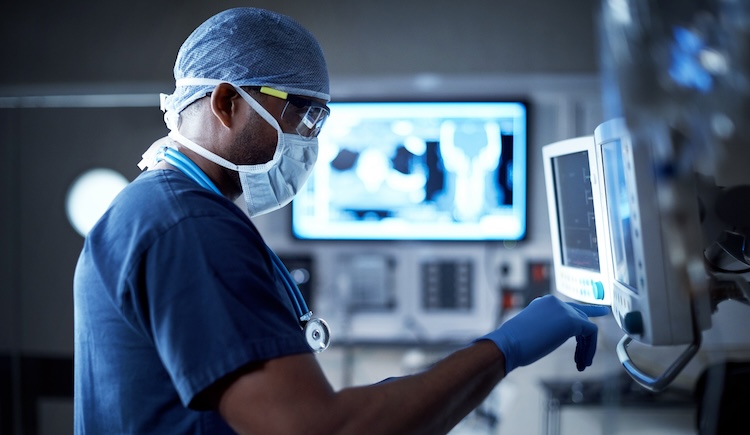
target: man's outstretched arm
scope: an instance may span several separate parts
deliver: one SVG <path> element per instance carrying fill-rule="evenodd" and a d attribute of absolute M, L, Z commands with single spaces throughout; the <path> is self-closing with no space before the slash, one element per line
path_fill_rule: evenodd
<path fill-rule="evenodd" d="M 392 379 L 372 385 L 345 388 L 337 392 L 332 388 L 313 354 L 294 355 L 269 361 L 242 375 L 227 388 L 220 401 L 219 410 L 228 423 L 239 433 L 286 434 L 290 433 L 323 434 L 373 434 L 416 433 L 435 434 L 448 432 L 486 398 L 499 381 L 515 368 L 530 364 L 550 353 L 571 337 L 577 337 L 577 347 L 574 358 L 580 371 L 591 364 L 596 348 L 597 327 L 588 317 L 609 314 L 608 308 L 565 303 L 552 296 L 546 296 L 538 299 L 494 331 L 446 357 L 421 373 Z"/>

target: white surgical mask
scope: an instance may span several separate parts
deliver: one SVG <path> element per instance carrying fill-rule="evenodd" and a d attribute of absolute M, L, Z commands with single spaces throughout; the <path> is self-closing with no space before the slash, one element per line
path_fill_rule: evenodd
<path fill-rule="evenodd" d="M 249 215 L 256 216 L 274 211 L 288 204 L 302 187 L 307 180 L 317 159 L 318 149 L 318 138 L 305 138 L 297 134 L 284 133 L 277 121 L 267 110 L 241 88 L 232 84 L 245 101 L 260 115 L 276 129 L 278 136 L 276 150 L 272 159 L 264 164 L 250 165 L 237 165 L 211 152 L 179 133 L 177 126 L 179 118 L 172 113 L 165 114 L 165 120 L 170 131 L 169 137 L 205 158 L 221 166 L 239 173 L 243 193 Z M 215 85 L 226 82 L 219 80 L 190 78 L 178 80 L 177 85 Z"/>

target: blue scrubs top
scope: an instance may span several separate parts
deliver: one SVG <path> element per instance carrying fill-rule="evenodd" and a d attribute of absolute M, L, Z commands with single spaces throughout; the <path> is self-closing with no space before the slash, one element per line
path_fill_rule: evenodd
<path fill-rule="evenodd" d="M 268 249 L 251 220 L 233 202 L 202 187 L 177 170 L 152 170 L 143 173 L 120 193 L 86 239 L 74 275 L 75 336 L 75 433 L 211 433 L 232 433 L 215 408 L 215 401 L 205 401 L 200 394 L 223 378 L 252 363 L 310 351 L 281 277 L 275 273 Z"/>

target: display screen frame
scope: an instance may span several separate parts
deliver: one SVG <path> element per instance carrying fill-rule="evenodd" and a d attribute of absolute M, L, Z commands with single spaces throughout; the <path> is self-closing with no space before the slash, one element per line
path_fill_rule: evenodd
<path fill-rule="evenodd" d="M 478 99 L 402 100 L 352 99 L 328 103 L 332 113 L 320 133 L 318 160 L 309 178 L 291 204 L 290 233 L 298 241 L 457 241 L 467 242 L 520 241 L 526 238 L 527 225 L 529 129 L 530 103 L 520 98 Z M 485 187 L 482 197 L 472 194 L 480 189 L 463 188 L 464 195 L 455 194 L 461 189 L 453 187 L 452 198 L 444 203 L 463 201 L 462 210 L 470 210 L 462 216 L 456 216 L 456 206 L 440 204 L 434 195 L 444 195 L 447 185 L 460 186 L 458 169 L 446 167 L 444 155 L 451 150 L 462 150 L 444 138 L 464 134 L 474 139 L 484 134 L 487 146 L 469 150 L 477 153 L 469 158 L 455 151 L 448 164 L 480 167 L 496 159 L 496 167 L 486 171 L 478 182 L 471 171 L 462 181 Z M 420 186 L 411 190 L 405 189 L 403 202 L 399 204 L 383 190 L 378 200 L 378 189 L 363 190 L 364 180 L 372 184 L 392 182 L 381 173 L 374 176 L 372 168 L 386 165 L 391 177 L 403 186 Z M 428 186 L 435 167 L 439 167 L 444 181 L 441 189 Z M 494 181 L 502 171 L 506 171 L 508 183 L 502 189 L 503 199 Z M 353 166 L 363 163 L 370 170 L 354 176 Z M 366 139 L 368 129 L 379 129 L 378 139 Z M 410 162 L 419 161 L 413 173 L 404 170 Z M 401 155 L 376 150 L 381 146 L 391 152 L 395 146 Z M 509 150 L 512 155 L 510 161 L 502 160 Z M 498 192 L 497 203 L 487 200 Z M 361 121 L 358 127 L 353 127 L 358 116 Z M 402 173 L 394 173 L 398 162 Z M 512 142 L 509 149 L 503 140 Z M 473 133 L 464 133 L 473 127 Z"/>

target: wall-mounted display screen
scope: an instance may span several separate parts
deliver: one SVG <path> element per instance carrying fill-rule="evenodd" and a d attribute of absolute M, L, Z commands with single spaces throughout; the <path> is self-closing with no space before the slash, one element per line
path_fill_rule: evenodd
<path fill-rule="evenodd" d="M 335 102 L 330 104 L 331 114 L 319 137 L 319 155 L 315 169 L 292 203 L 292 232 L 295 238 L 313 240 L 443 240 L 468 241 L 521 240 L 526 234 L 528 105 L 520 101 L 462 101 L 370 102 Z"/>

